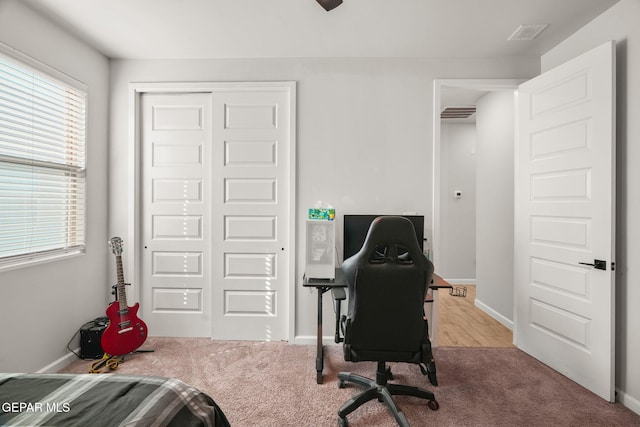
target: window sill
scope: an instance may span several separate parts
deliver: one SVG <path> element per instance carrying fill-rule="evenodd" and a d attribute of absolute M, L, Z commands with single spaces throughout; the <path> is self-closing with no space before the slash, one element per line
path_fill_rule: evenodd
<path fill-rule="evenodd" d="M 60 260 L 72 258 L 86 254 L 86 249 L 74 249 L 63 252 L 62 251 L 53 253 L 32 255 L 28 257 L 12 259 L 4 261 L 0 260 L 0 273 L 12 270 L 34 266 Z"/>

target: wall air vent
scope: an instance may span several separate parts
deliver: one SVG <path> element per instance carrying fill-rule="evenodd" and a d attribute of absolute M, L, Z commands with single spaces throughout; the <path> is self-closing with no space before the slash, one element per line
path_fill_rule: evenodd
<path fill-rule="evenodd" d="M 531 40 L 538 36 L 543 30 L 547 28 L 549 24 L 529 24 L 525 25 L 520 25 L 507 40 Z"/>
<path fill-rule="evenodd" d="M 445 107 L 441 112 L 441 119 L 466 119 L 472 116 L 476 111 L 476 106 L 465 106 L 463 107 Z"/>

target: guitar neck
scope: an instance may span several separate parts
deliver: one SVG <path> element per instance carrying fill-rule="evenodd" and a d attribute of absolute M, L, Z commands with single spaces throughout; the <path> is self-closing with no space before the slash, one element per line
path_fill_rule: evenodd
<path fill-rule="evenodd" d="M 123 269 L 122 260 L 122 255 L 115 255 L 116 261 L 117 283 L 117 296 L 120 308 L 120 310 L 125 310 L 129 306 L 127 306 L 125 285 Z"/>

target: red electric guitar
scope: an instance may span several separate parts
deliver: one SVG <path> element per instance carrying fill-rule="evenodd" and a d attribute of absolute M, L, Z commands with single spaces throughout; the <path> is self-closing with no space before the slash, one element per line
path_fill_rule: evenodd
<path fill-rule="evenodd" d="M 122 259 L 123 243 L 121 237 L 114 237 L 109 241 L 109 245 L 116 259 L 117 277 L 117 283 L 116 288 L 117 296 L 117 300 L 111 303 L 106 310 L 106 314 L 109 319 L 109 324 L 102 334 L 101 341 L 101 345 L 104 352 L 112 356 L 118 356 L 127 354 L 132 352 L 139 348 L 144 342 L 147 336 L 147 326 L 137 315 L 139 307 L 138 303 L 131 307 L 127 307 L 125 284 L 122 263 Z"/>

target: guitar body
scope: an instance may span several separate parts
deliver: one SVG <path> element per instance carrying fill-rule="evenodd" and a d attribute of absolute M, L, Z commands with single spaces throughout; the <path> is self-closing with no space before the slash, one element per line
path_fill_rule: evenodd
<path fill-rule="evenodd" d="M 139 304 L 137 303 L 133 306 L 126 309 L 126 313 L 121 312 L 119 303 L 116 301 L 110 304 L 106 310 L 106 314 L 109 319 L 109 324 L 102 334 L 101 341 L 101 345 L 104 352 L 110 355 L 124 355 L 132 352 L 139 348 L 145 342 L 147 335 L 147 326 L 137 315 Z"/>

